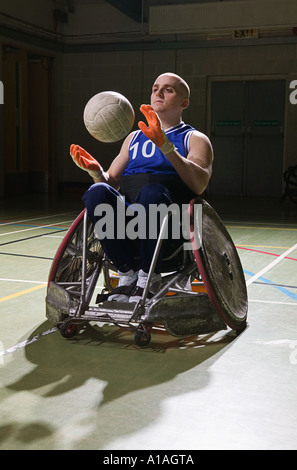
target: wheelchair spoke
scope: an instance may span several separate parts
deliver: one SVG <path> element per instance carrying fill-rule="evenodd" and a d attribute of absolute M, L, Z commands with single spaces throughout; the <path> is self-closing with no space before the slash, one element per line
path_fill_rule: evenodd
<path fill-rule="evenodd" d="M 58 265 L 55 276 L 55 282 L 77 282 L 82 280 L 82 267 L 83 245 L 83 223 L 81 222 L 72 236 L 70 240 L 66 245 Z M 86 268 L 87 280 L 95 270 L 99 261 L 102 257 L 103 253 L 100 242 L 95 236 L 92 224 L 88 220 L 87 233 L 87 253 Z"/>

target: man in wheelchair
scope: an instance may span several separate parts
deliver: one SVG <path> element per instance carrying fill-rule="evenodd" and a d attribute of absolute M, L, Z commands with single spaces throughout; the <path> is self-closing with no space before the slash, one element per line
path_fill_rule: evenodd
<path fill-rule="evenodd" d="M 95 231 L 107 256 L 117 269 L 119 276 L 118 286 L 110 296 L 108 300 L 136 302 L 140 299 L 147 282 L 148 274 L 158 238 L 150 236 L 149 208 L 153 206 L 177 204 L 181 206 L 190 202 L 194 197 L 203 193 L 207 186 L 212 173 L 213 149 L 207 136 L 182 121 L 182 111 L 189 106 L 190 92 L 188 84 L 178 75 L 171 73 L 164 73 L 157 78 L 152 88 L 151 105 L 142 105 L 140 109 L 147 121 L 148 126 L 143 122 L 138 122 L 139 130 L 132 132 L 126 137 L 118 154 L 107 171 L 85 150 L 78 145 L 71 145 L 70 154 L 76 165 L 90 174 L 94 181 L 83 197 L 88 215 L 95 227 Z M 126 209 L 121 224 L 127 226 L 131 220 L 133 207 L 143 207 L 143 223 L 145 227 L 145 235 L 139 239 L 132 239 L 118 220 L 117 214 L 119 210 Z M 112 210 L 112 224 L 116 236 L 108 236 L 108 229 L 103 235 L 102 231 L 103 209 L 107 204 Z M 161 249 L 150 285 L 150 296 L 157 291 L 161 282 Z M 162 221 L 158 220 L 157 234 Z"/>

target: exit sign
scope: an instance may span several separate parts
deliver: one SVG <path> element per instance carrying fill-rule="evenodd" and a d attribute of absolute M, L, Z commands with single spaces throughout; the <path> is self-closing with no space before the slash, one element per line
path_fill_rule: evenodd
<path fill-rule="evenodd" d="M 254 38 L 258 38 L 258 29 L 237 29 L 233 31 L 233 39 L 241 39 Z"/>

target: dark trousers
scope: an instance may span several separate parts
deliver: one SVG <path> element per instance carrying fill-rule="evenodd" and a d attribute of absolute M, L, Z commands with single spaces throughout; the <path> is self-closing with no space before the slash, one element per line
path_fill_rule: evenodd
<path fill-rule="evenodd" d="M 118 270 L 125 272 L 132 268 L 135 271 L 141 269 L 148 273 L 157 241 L 156 237 L 150 237 L 149 218 L 149 208 L 151 204 L 159 205 L 164 204 L 167 206 L 175 202 L 174 198 L 167 188 L 163 185 L 154 183 L 145 185 L 138 194 L 134 204 L 127 203 L 121 194 L 106 183 L 96 183 L 89 188 L 82 197 L 85 204 L 88 214 L 95 227 L 95 231 L 101 242 L 103 250 L 107 256 L 113 263 Z M 131 211 L 135 203 L 143 206 L 145 215 L 139 218 L 140 224 L 145 221 L 145 233 L 143 238 L 139 238 L 132 239 L 125 229 L 131 224 L 135 215 L 127 214 L 127 207 Z M 113 228 L 113 232 L 114 238 L 106 226 L 104 227 L 106 236 L 102 237 L 103 220 Z M 162 250 L 161 250 L 156 267 L 155 272 L 160 272 L 161 268 L 161 262 Z M 158 235 L 160 228 L 161 222 L 160 218 L 157 222 L 156 232 Z M 125 216 L 119 219 L 117 215 L 119 211 Z M 107 212 L 102 209 L 111 209 L 106 216 Z M 126 226 L 123 230 L 123 222 Z"/>

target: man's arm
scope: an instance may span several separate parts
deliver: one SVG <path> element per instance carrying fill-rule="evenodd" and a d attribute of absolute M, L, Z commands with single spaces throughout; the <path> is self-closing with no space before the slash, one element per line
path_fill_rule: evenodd
<path fill-rule="evenodd" d="M 119 153 L 115 159 L 114 159 L 109 168 L 106 172 L 104 171 L 102 172 L 102 176 L 98 178 L 94 178 L 95 183 L 99 182 L 103 182 L 107 183 L 116 189 L 118 189 L 120 185 L 120 181 L 122 174 L 127 166 L 129 161 L 129 145 L 132 138 L 133 132 L 125 139 L 123 143 Z"/>
<path fill-rule="evenodd" d="M 129 145 L 133 134 L 132 132 L 125 140 L 118 155 L 111 164 L 109 169 L 105 171 L 99 162 L 80 146 L 72 144 L 70 148 L 70 155 L 77 166 L 88 173 L 93 179 L 95 183 L 100 182 L 105 182 L 117 189 L 119 188 L 121 176 L 127 166 L 129 159 Z"/>
<path fill-rule="evenodd" d="M 190 138 L 189 147 L 189 152 L 186 159 L 175 150 L 171 151 L 165 155 L 186 185 L 195 193 L 199 195 L 205 190 L 209 182 L 212 172 L 213 152 L 211 144 L 207 136 L 198 131 L 194 131 Z"/>

